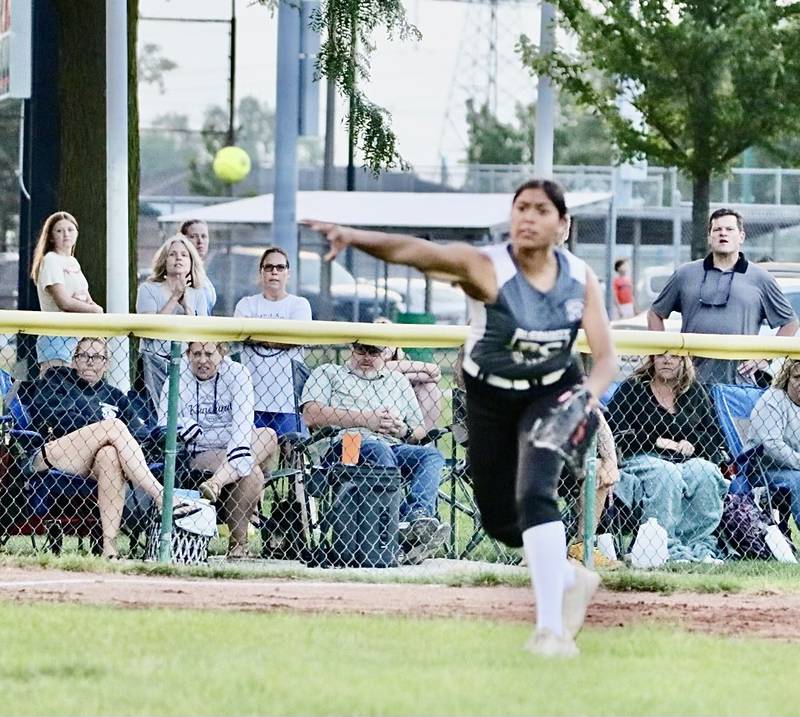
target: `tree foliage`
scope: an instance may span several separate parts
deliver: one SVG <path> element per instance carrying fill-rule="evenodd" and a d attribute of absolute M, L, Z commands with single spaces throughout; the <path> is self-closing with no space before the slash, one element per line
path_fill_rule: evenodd
<path fill-rule="evenodd" d="M 360 83 L 369 79 L 370 58 L 376 48 L 372 36 L 380 27 L 392 39 L 420 39 L 421 35 L 418 29 L 408 22 L 402 0 L 324 0 L 312 17 L 312 29 L 320 32 L 322 40 L 316 63 L 317 76 L 334 81 L 341 95 L 350 101 L 351 112 L 346 119 L 348 130 L 352 131 L 366 166 L 374 173 L 397 166 L 405 170 L 409 166 L 399 153 L 396 136 L 390 126 L 391 115 L 386 109 L 371 101 L 359 87 Z"/>
<path fill-rule="evenodd" d="M 524 35 L 517 46 L 524 62 L 534 73 L 543 73 L 606 121 L 623 159 L 644 156 L 656 163 L 680 168 L 693 179 L 693 223 L 692 254 L 696 257 L 705 253 L 705 223 L 708 212 L 710 177 L 727 171 L 736 157 L 749 147 L 798 130 L 800 122 L 800 2 L 789 0 L 597 0 L 591 4 L 576 0 L 558 0 L 561 22 L 578 37 L 578 50 L 574 53 L 558 49 L 540 58 L 537 47 Z M 643 127 L 621 110 L 618 100 L 620 87 L 634 87 L 632 104 L 643 115 Z M 591 69 L 614 81 L 603 84 L 592 80 Z"/>
<path fill-rule="evenodd" d="M 212 163 L 217 151 L 227 144 L 228 110 L 215 104 L 207 108 L 201 132 L 201 147 L 195 151 L 189 162 L 190 178 L 190 190 L 194 193 L 211 196 L 228 194 L 229 185 L 222 182 L 212 172 Z M 254 167 L 274 160 L 274 149 L 275 117 L 273 110 L 266 104 L 251 96 L 246 96 L 240 100 L 236 114 L 236 126 L 235 130 L 236 144 L 247 152 Z"/>
<path fill-rule="evenodd" d="M 145 84 L 153 84 L 157 85 L 160 93 L 164 95 L 165 89 L 165 85 L 164 78 L 165 74 L 177 68 L 177 63 L 161 54 L 161 47 L 153 43 L 146 43 L 142 47 L 137 59 L 137 64 L 139 81 Z"/>
<path fill-rule="evenodd" d="M 482 164 L 531 164 L 534 158 L 535 120 L 536 104 L 517 105 L 515 113 L 515 123 L 503 123 L 491 112 L 486 103 L 476 110 L 474 100 L 468 100 L 466 117 L 468 133 L 467 162 Z M 577 107 L 568 96 L 564 96 L 559 104 L 554 141 L 554 157 L 556 164 L 609 164 L 615 155 L 608 130 L 599 118 Z"/>

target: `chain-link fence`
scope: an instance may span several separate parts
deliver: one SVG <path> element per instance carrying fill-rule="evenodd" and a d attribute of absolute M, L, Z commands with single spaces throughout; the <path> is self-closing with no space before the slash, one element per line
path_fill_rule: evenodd
<path fill-rule="evenodd" d="M 69 346 L 71 365 L 52 364 L 37 377 L 14 360 L 20 336 L 4 335 L 0 461 L 0 544 L 7 553 L 90 551 L 101 555 L 197 562 L 226 559 L 292 561 L 292 565 L 372 567 L 423 566 L 435 558 L 519 563 L 522 554 L 499 544 L 484 533 L 472 491 L 468 448 L 482 437 L 468 435 L 456 340 L 446 349 L 386 347 L 423 327 L 379 327 L 396 333 L 392 339 L 358 331 L 362 341 L 304 345 L 302 323 L 293 338 L 242 343 L 134 341 L 130 375 L 125 361 L 113 360 L 114 344 L 98 338 L 50 338 Z M 661 354 L 654 357 L 621 356 L 618 378 L 602 400 L 605 414 L 583 482 L 564 469 L 558 494 L 572 555 L 606 568 L 627 563 L 635 568 L 756 561 L 794 560 L 800 504 L 800 366 L 792 360 L 753 363 L 757 385 L 699 385 L 691 358 Z"/>

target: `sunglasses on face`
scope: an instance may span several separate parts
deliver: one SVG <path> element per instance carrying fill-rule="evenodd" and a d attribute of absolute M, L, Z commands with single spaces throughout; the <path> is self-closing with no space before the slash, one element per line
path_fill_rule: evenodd
<path fill-rule="evenodd" d="M 271 264 L 267 263 L 261 266 L 261 271 L 266 273 L 270 273 L 274 271 L 281 272 L 285 271 L 287 268 L 287 264 Z"/>
<path fill-rule="evenodd" d="M 372 357 L 380 356 L 384 350 L 382 348 L 374 346 L 354 345 L 352 348 L 354 352 L 360 355 L 368 355 Z"/>
<path fill-rule="evenodd" d="M 99 363 L 103 362 L 107 360 L 107 356 L 100 354 L 92 354 L 84 352 L 80 352 L 75 354 L 75 359 L 88 363 L 92 363 L 96 362 Z"/>

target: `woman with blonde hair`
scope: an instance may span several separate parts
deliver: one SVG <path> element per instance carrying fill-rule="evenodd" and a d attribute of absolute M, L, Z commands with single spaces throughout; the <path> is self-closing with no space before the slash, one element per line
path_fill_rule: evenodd
<path fill-rule="evenodd" d="M 88 283 L 74 254 L 78 233 L 78 221 L 69 213 L 61 211 L 50 215 L 45 221 L 37 241 L 34 251 L 31 269 L 31 278 L 35 282 L 41 310 L 50 312 L 103 313 L 103 309 L 93 301 L 89 292 Z M 39 336 L 36 343 L 37 361 L 42 374 L 52 367 L 70 365 L 77 341 L 77 337 L 55 336 Z"/>
<path fill-rule="evenodd" d="M 608 404 L 608 419 L 620 457 L 620 479 L 613 493 L 629 508 L 641 508 L 643 522 L 654 516 L 667 533 L 670 560 L 717 562 L 714 532 L 722 516 L 723 498 L 729 487 L 718 466 L 725 458 L 725 441 L 718 424 L 710 397 L 696 379 L 691 357 L 668 354 L 646 356 L 631 377 L 618 387 Z"/>
<path fill-rule="evenodd" d="M 193 243 L 187 238 L 179 234 L 168 238 L 157 251 L 154 257 L 151 275 L 138 287 L 136 307 L 137 313 L 151 313 L 155 314 L 208 316 L 206 296 L 203 290 L 207 280 L 202 262 Z M 145 385 L 154 407 L 158 407 L 161 390 L 166 380 L 170 354 L 170 341 L 161 339 L 142 339 L 140 347 L 143 363 Z"/>

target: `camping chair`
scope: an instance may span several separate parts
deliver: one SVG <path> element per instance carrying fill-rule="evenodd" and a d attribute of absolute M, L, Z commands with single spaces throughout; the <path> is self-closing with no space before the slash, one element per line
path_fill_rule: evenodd
<path fill-rule="evenodd" d="M 296 560 L 301 558 L 304 550 L 313 545 L 317 516 L 316 501 L 306 492 L 306 479 L 310 474 L 312 462 L 309 448 L 313 443 L 305 429 L 279 436 L 278 445 L 280 454 L 279 467 L 266 479 L 265 492 L 259 526 L 262 541 L 261 554 L 263 558 Z M 311 370 L 303 361 L 292 360 L 292 375 L 295 412 L 299 417 L 301 413 L 301 400 L 302 392 Z"/>
<path fill-rule="evenodd" d="M 777 523 L 787 539 L 791 540 L 788 522 L 791 515 L 789 489 L 771 487 L 759 458 L 763 452 L 762 446 L 748 446 L 751 414 L 756 404 L 766 390 L 760 387 L 717 384 L 710 387 L 710 391 L 722 432 L 726 440 L 728 451 L 732 458 L 731 465 L 732 479 L 730 489 L 731 494 L 752 494 L 757 504 L 765 502 L 769 515 L 774 517 L 777 513 Z"/>
<path fill-rule="evenodd" d="M 0 541 L 5 542 L 11 535 L 29 535 L 36 550 L 35 535 L 45 535 L 45 548 L 57 555 L 62 551 L 64 535 L 78 535 L 82 549 L 84 538 L 89 537 L 91 551 L 96 554 L 100 552 L 102 540 L 96 501 L 96 482 L 91 479 L 52 469 L 35 474 L 26 480 L 22 473 L 22 466 L 31 452 L 39 449 L 46 441 L 42 435 L 30 429 L 28 406 L 35 385 L 29 381 L 13 381 L 8 373 L 0 370 L 0 391 L 6 398 L 7 414 L 0 417 L 14 463 L 7 485 L 0 495 L 16 512 L 16 516 L 8 515 L 3 524 L 3 534 Z"/>
<path fill-rule="evenodd" d="M 36 536 L 44 535 L 45 541 L 44 548 L 58 555 L 62 550 L 64 535 L 76 535 L 79 540 L 79 549 L 83 551 L 83 539 L 88 538 L 92 554 L 100 554 L 102 546 L 102 535 L 97 504 L 97 483 L 93 478 L 76 475 L 53 469 L 43 471 L 26 478 L 22 472 L 22 467 L 32 451 L 38 450 L 46 441 L 45 437 L 31 429 L 29 409 L 35 387 L 33 381 L 13 381 L 8 373 L 0 370 L 0 394 L 5 397 L 5 415 L 0 416 L 0 429 L 8 439 L 7 449 L 14 459 L 11 468 L 6 474 L 7 481 L 0 491 L 0 546 L 13 535 L 27 535 L 31 537 L 33 549 L 37 549 Z M 158 476 L 163 470 L 163 462 L 150 462 L 150 457 L 157 453 L 158 432 L 146 426 L 139 437 L 151 470 Z M 131 536 L 132 543 L 136 541 L 137 528 L 131 528 L 131 520 L 124 513 L 122 529 Z M 136 395 L 128 394 L 135 405 Z"/>
<path fill-rule="evenodd" d="M 448 557 L 455 559 L 468 559 L 487 536 L 482 528 L 480 514 L 474 499 L 468 459 L 466 452 L 469 438 L 466 426 L 466 402 L 464 389 L 452 387 L 452 423 L 443 428 L 433 429 L 428 435 L 430 441 L 437 442 L 449 433 L 452 437 L 449 454 L 445 460 L 445 466 L 440 483 L 439 496 L 440 503 L 449 508 L 449 516 L 450 532 Z M 459 549 L 459 532 L 466 527 L 469 536 L 463 548 Z"/>

